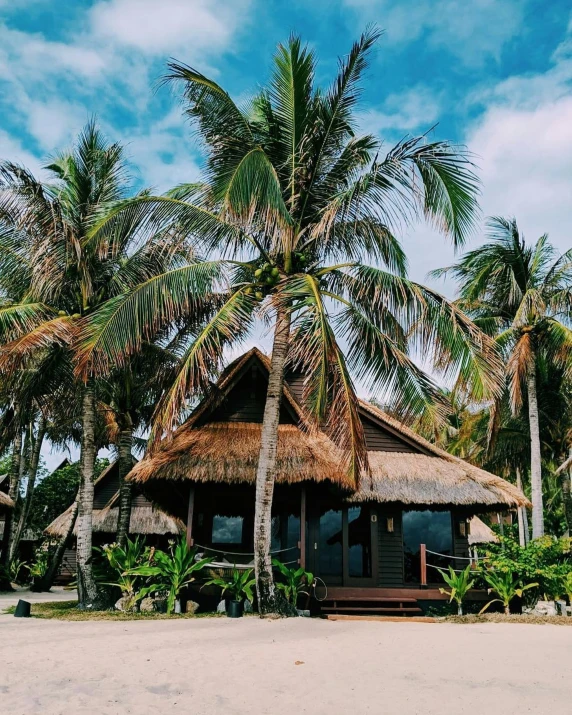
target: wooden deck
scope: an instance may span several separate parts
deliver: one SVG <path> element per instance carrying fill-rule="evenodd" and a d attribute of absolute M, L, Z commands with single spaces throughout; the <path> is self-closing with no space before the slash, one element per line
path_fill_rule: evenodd
<path fill-rule="evenodd" d="M 380 618 L 385 617 L 412 618 L 422 617 L 424 612 L 419 601 L 448 601 L 448 596 L 440 592 L 438 588 L 371 588 L 329 587 L 319 603 L 320 613 L 326 617 L 348 616 Z M 487 592 L 481 591 L 473 591 L 466 597 L 472 600 L 484 600 Z"/>

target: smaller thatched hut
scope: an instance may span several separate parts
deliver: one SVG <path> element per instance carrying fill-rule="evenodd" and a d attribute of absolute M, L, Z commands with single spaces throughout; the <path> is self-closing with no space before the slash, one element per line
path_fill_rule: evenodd
<path fill-rule="evenodd" d="M 473 516 L 469 523 L 469 532 L 468 541 L 469 545 L 473 546 L 490 543 L 498 543 L 499 541 L 498 537 L 492 529 L 481 519 L 477 516 Z"/>
<path fill-rule="evenodd" d="M 95 482 L 94 487 L 93 531 L 95 544 L 112 543 L 115 539 L 119 513 L 119 478 L 118 461 L 109 465 Z M 163 541 L 184 531 L 184 524 L 178 519 L 168 514 L 149 500 L 136 488 L 133 497 L 129 531 L 131 535 L 144 535 L 152 540 L 153 545 L 162 545 Z M 72 505 L 67 510 L 54 519 L 43 532 L 49 538 L 62 539 L 68 532 L 72 515 Z M 62 571 L 59 579 L 61 583 L 67 581 L 75 575 L 76 563 L 76 550 L 77 522 L 74 527 L 72 542 L 66 550 L 63 561 Z"/>
<path fill-rule="evenodd" d="M 12 499 L 4 492 L 0 491 L 0 513 L 3 513 L 9 509 L 14 509 L 14 503 Z"/>

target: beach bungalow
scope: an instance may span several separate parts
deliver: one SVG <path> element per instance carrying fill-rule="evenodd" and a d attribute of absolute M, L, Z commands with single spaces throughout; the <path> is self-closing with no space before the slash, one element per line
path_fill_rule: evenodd
<path fill-rule="evenodd" d="M 119 474 L 118 463 L 116 460 L 104 470 L 94 484 L 94 499 L 93 522 L 94 544 L 101 545 L 115 541 L 119 512 Z M 139 489 L 135 487 L 130 522 L 130 535 L 145 535 L 150 545 L 165 547 L 168 539 L 178 536 L 185 528 L 185 524 L 175 517 L 169 515 L 146 498 Z M 71 541 L 65 552 L 58 582 L 65 583 L 75 578 L 76 568 L 76 543 L 77 527 L 76 523 Z M 73 504 L 49 524 L 43 534 L 49 538 L 60 539 L 67 534 L 72 516 Z"/>
<path fill-rule="evenodd" d="M 456 565 L 462 568 L 469 562 L 470 523 L 474 514 L 511 510 L 529 502 L 514 485 L 439 449 L 365 400 L 359 406 L 372 470 L 357 490 L 341 466 L 340 454 L 325 434 L 310 434 L 302 428 L 305 420 L 301 400 L 303 375 L 288 374 L 280 416 L 276 480 L 272 524 L 272 553 L 284 563 L 300 564 L 318 577 L 314 594 L 324 612 L 418 613 L 421 604 L 440 599 L 438 566 Z M 186 525 L 188 540 L 223 564 L 249 564 L 253 553 L 254 487 L 270 359 L 254 348 L 232 363 L 172 439 L 135 466 L 129 477 L 148 497 Z"/>

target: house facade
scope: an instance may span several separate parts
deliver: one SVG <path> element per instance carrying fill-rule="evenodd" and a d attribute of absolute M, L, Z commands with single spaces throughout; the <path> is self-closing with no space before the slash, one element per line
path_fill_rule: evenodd
<path fill-rule="evenodd" d="M 372 405 L 359 403 L 371 470 L 356 488 L 348 479 L 342 456 L 325 434 L 305 430 L 301 394 L 304 380 L 298 375 L 289 375 L 284 390 L 279 427 L 277 472 L 272 521 L 272 550 L 274 557 L 290 565 L 301 564 L 318 578 L 314 594 L 324 610 L 338 611 L 419 612 L 419 602 L 440 599 L 438 567 L 464 567 L 469 561 L 470 520 L 475 514 L 506 511 L 528 503 L 522 493 L 511 484 L 442 451 Z M 186 524 L 188 540 L 223 565 L 246 565 L 252 562 L 254 522 L 254 485 L 270 361 L 255 348 L 231 364 L 192 415 L 155 453 L 138 463 L 129 476 L 149 498 Z"/>

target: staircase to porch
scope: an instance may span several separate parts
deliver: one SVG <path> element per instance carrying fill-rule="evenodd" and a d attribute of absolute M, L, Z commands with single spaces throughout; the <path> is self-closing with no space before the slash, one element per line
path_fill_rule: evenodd
<path fill-rule="evenodd" d="M 421 616 L 423 612 L 414 596 L 407 594 L 400 593 L 400 589 L 345 588 L 339 587 L 329 589 L 325 599 L 319 604 L 322 615 L 373 615 L 400 616 L 404 617 L 411 616 Z"/>

